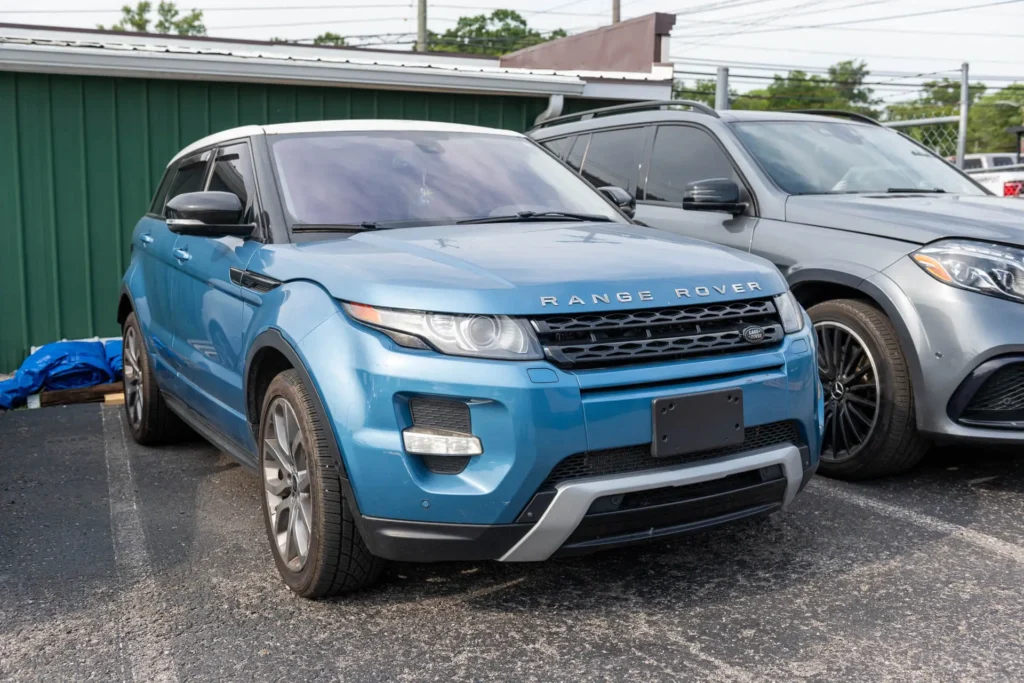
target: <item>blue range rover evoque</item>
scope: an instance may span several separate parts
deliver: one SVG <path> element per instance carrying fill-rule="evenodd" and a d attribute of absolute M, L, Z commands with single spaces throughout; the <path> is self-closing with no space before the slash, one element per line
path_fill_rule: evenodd
<path fill-rule="evenodd" d="M 151 206 L 134 231 L 118 312 L 124 335 L 126 413 L 134 439 L 146 445 L 172 439 L 185 423 L 261 475 L 264 517 L 273 555 L 285 583 L 300 596 L 317 597 L 365 587 L 376 578 L 385 559 L 534 561 L 678 534 L 786 507 L 817 467 L 822 409 L 811 326 L 775 267 L 759 258 L 629 223 L 629 202 L 617 188 L 595 190 L 535 143 L 517 133 L 426 122 L 348 121 L 237 128 L 197 141 L 172 159 Z"/>

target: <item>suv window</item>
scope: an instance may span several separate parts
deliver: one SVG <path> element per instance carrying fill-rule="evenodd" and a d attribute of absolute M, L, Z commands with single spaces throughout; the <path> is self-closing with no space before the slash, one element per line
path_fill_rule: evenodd
<path fill-rule="evenodd" d="M 582 170 L 583 177 L 596 187 L 615 186 L 632 191 L 636 186 L 636 181 L 639 169 L 639 163 L 644 144 L 644 128 L 629 128 L 595 133 L 592 137 Z"/>
<path fill-rule="evenodd" d="M 590 139 L 590 135 L 579 135 L 576 139 L 566 161 L 569 166 L 578 172 L 580 169 L 586 153 L 588 143 Z"/>
<path fill-rule="evenodd" d="M 688 126 L 659 126 L 656 136 L 645 191 L 646 200 L 681 203 L 686 185 L 691 182 L 715 178 L 728 178 L 741 183 L 729 159 L 710 134 L 699 128 Z"/>
<path fill-rule="evenodd" d="M 255 184 L 249 147 L 246 143 L 239 143 L 220 148 L 207 189 L 211 191 L 219 191 L 232 193 L 239 197 L 244 210 L 241 222 L 248 223 L 253 222 L 253 206 L 255 194 Z"/>
<path fill-rule="evenodd" d="M 982 168 L 982 160 L 978 158 L 971 159 L 965 159 L 963 168 L 966 170 L 974 170 Z"/>
<path fill-rule="evenodd" d="M 156 215 L 163 215 L 163 209 L 170 184 L 174 174 L 172 170 L 167 170 L 164 175 L 151 203 L 149 209 L 149 213 Z"/>
<path fill-rule="evenodd" d="M 564 137 L 540 143 L 559 159 L 564 159 L 567 150 L 575 138 L 573 137 Z"/>
<path fill-rule="evenodd" d="M 167 201 L 181 194 L 202 191 L 207 167 L 207 163 L 205 157 L 186 162 L 179 167 L 168 189 L 166 197 Z"/>

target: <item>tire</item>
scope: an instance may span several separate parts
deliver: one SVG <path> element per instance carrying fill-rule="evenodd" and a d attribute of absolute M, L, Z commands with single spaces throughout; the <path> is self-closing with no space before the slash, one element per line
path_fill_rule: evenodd
<path fill-rule="evenodd" d="M 865 479 L 901 473 L 917 465 L 931 444 L 917 431 L 914 398 L 908 366 L 896 333 L 889 319 L 874 306 L 860 300 L 840 299 L 817 304 L 808 310 L 817 335 L 819 355 L 819 371 L 825 396 L 826 422 L 819 472 L 827 476 L 848 480 Z M 874 397 L 873 420 L 869 424 L 864 418 Z M 863 347 L 859 356 L 855 346 Z"/>
<path fill-rule="evenodd" d="M 279 573 L 290 590 L 305 598 L 319 598 L 363 589 L 376 582 L 385 562 L 372 555 L 357 530 L 328 441 L 332 436 L 314 408 L 309 392 L 296 371 L 288 370 L 278 375 L 269 386 L 263 402 L 260 425 L 259 455 L 262 489 L 261 498 L 267 535 Z M 281 440 L 289 443 L 286 448 L 280 445 Z"/>
<path fill-rule="evenodd" d="M 134 312 L 126 318 L 122 330 L 123 347 L 122 352 L 124 380 L 124 403 L 126 416 L 133 439 L 139 444 L 151 446 L 165 444 L 179 440 L 190 431 L 180 419 L 167 406 L 156 381 L 152 365 L 137 318 Z"/>

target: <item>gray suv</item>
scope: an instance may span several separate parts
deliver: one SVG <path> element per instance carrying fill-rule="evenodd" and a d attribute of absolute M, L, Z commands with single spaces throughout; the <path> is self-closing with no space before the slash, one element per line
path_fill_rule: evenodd
<path fill-rule="evenodd" d="M 531 136 L 614 200 L 614 186 L 626 190 L 618 201 L 640 223 L 756 253 L 777 264 L 815 324 L 827 413 L 820 471 L 839 478 L 863 478 L 900 472 L 913 466 L 936 440 L 1024 445 L 1024 201 L 996 197 L 945 161 L 912 140 L 865 117 L 838 111 L 826 115 L 714 110 L 697 102 L 673 101 L 618 106 L 550 119 L 531 131 Z"/>

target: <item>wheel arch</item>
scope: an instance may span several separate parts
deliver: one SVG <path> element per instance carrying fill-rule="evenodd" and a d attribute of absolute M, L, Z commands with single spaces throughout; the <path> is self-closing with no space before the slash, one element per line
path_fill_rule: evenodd
<path fill-rule="evenodd" d="M 339 475 L 347 481 L 347 474 L 334 431 L 333 425 L 325 408 L 317 388 L 297 351 L 278 329 L 270 328 L 260 333 L 254 340 L 246 356 L 243 391 L 245 398 L 246 416 L 258 453 L 259 424 L 263 398 L 270 383 L 277 374 L 288 369 L 294 369 L 300 376 L 310 393 L 314 406 L 322 423 L 330 428 L 331 438 L 327 439 L 327 444 L 339 469 Z"/>
<path fill-rule="evenodd" d="M 805 309 L 824 301 L 842 298 L 851 298 L 867 302 L 884 313 L 895 329 L 907 364 L 910 370 L 915 403 L 923 406 L 924 376 L 919 350 L 928 348 L 928 340 L 912 303 L 903 291 L 889 277 L 875 271 L 867 271 L 862 275 L 829 268 L 806 268 L 792 273 L 788 279 L 794 296 Z M 920 412 L 917 416 L 918 426 L 923 425 Z"/>
<path fill-rule="evenodd" d="M 130 292 L 126 286 L 122 285 L 119 298 L 117 310 L 117 321 L 119 326 L 123 326 L 128 316 L 136 310 Z"/>

